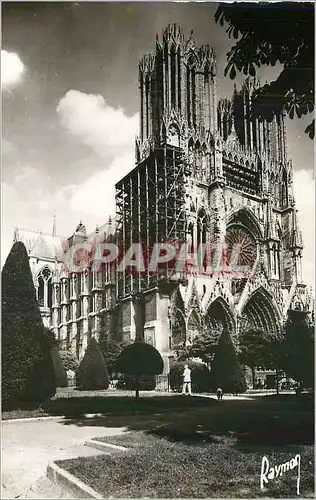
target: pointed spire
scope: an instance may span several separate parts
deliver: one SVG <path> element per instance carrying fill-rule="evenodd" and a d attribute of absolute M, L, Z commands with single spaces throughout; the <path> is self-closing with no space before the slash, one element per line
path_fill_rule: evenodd
<path fill-rule="evenodd" d="M 231 129 L 228 137 L 227 138 L 227 144 L 234 145 L 236 148 L 239 144 L 239 140 L 236 132 L 235 125 L 235 119 L 233 111 L 232 110 L 231 119 Z"/>
<path fill-rule="evenodd" d="M 267 201 L 266 222 L 266 238 L 269 240 L 277 240 L 279 239 L 277 234 L 276 227 L 275 218 L 273 212 L 272 205 L 272 201 L 270 197 L 269 197 Z"/>
<path fill-rule="evenodd" d="M 271 240 L 272 238 L 273 240 L 273 218 L 272 207 L 271 198 L 269 197 L 267 201 L 266 221 L 266 238 Z"/>
<path fill-rule="evenodd" d="M 53 225 L 52 236 L 54 236 L 55 238 L 56 234 L 56 215 L 54 211 L 53 220 Z"/>
<path fill-rule="evenodd" d="M 86 228 L 84 224 L 83 225 L 82 221 L 81 219 L 78 225 L 75 230 L 75 234 L 80 234 L 84 236 L 86 236 Z"/>
<path fill-rule="evenodd" d="M 58 264 L 58 260 L 57 255 L 55 255 L 54 266 L 53 278 L 53 282 L 57 283 L 59 281 Z"/>
<path fill-rule="evenodd" d="M 291 248 L 293 249 L 297 248 L 299 249 L 303 249 L 302 234 L 298 226 L 297 214 L 298 210 L 296 208 L 295 204 L 294 204 L 292 216 L 292 227 Z"/>

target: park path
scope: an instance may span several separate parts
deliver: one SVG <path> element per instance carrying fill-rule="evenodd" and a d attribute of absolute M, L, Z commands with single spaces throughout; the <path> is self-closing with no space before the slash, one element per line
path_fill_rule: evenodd
<path fill-rule="evenodd" d="M 71 498 L 46 479 L 46 468 L 49 462 L 64 459 L 101 454 L 102 452 L 84 446 L 85 441 L 93 437 L 108 436 L 122 433 L 126 429 L 121 427 L 116 428 L 112 427 L 81 425 L 70 424 L 65 425 L 65 420 L 61 419 L 52 419 L 13 421 L 2 421 L 2 438 L 1 442 L 2 454 L 2 479 L 1 498 L 5 499 L 24 498 Z"/>

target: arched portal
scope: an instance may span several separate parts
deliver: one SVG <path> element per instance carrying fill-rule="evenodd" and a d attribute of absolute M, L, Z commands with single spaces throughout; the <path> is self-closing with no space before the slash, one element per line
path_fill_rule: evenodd
<path fill-rule="evenodd" d="M 205 329 L 209 330 L 214 336 L 214 341 L 217 343 L 224 329 L 230 332 L 231 335 L 234 336 L 236 330 L 234 317 L 226 301 L 221 297 L 219 297 L 211 303 L 208 307 L 204 319 Z"/>
<path fill-rule="evenodd" d="M 267 290 L 260 286 L 250 297 L 246 303 L 242 311 L 241 328 L 244 329 L 252 328 L 264 331 L 267 335 L 273 335 L 277 333 L 280 327 L 281 321 L 281 317 L 273 298 Z"/>

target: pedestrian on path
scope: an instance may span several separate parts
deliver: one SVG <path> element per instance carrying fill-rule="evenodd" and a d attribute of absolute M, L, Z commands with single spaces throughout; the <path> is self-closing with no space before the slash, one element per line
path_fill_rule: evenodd
<path fill-rule="evenodd" d="M 190 394 L 191 396 L 191 371 L 187 364 L 184 366 L 183 379 L 183 387 L 182 394 L 185 395 L 187 390 L 189 396 Z"/>
<path fill-rule="evenodd" d="M 223 392 L 221 388 L 218 388 L 217 391 L 217 398 L 218 400 L 222 400 L 223 396 Z"/>

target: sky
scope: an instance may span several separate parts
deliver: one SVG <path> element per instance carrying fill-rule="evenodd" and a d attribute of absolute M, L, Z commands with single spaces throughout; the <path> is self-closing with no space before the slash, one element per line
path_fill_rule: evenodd
<path fill-rule="evenodd" d="M 223 28 L 215 24 L 214 15 L 217 3 L 133 3 L 78 2 L 68 3 L 48 2 L 24 3 L 2 2 L 2 39 L 1 62 L 2 110 L 2 179 L 1 266 L 12 246 L 13 226 L 52 233 L 54 211 L 56 215 L 57 235 L 70 236 L 81 219 L 89 232 L 105 222 L 110 214 L 115 213 L 114 184 L 134 167 L 134 142 L 139 120 L 138 62 L 142 55 L 153 51 L 156 37 L 168 23 L 179 23 L 187 34 L 193 29 L 198 45 L 209 44 L 215 47 L 218 66 L 218 95 L 231 97 L 234 82 L 239 86 L 243 78 L 239 74 L 234 81 L 224 77 L 226 55 L 232 44 Z M 303 131 L 312 119 L 308 116 L 298 120 L 287 119 L 288 145 L 289 156 L 293 159 L 295 191 L 305 246 L 303 266 L 304 276 L 308 285 L 314 285 L 314 198 L 313 143 Z M 273 68 L 260 68 L 258 75 L 263 81 L 271 81 L 278 76 L 282 66 L 277 65 Z"/>

